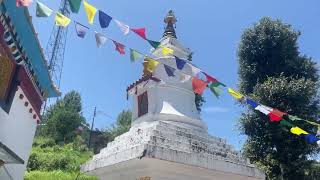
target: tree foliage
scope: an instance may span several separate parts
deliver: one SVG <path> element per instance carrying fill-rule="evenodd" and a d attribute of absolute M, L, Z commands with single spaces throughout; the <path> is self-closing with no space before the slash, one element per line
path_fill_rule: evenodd
<path fill-rule="evenodd" d="M 82 115 L 81 111 L 82 111 L 81 97 L 79 93 L 75 91 L 71 91 L 64 96 L 63 99 L 57 101 L 56 103 L 49 107 L 48 111 L 45 114 L 43 118 L 44 125 L 40 131 L 40 135 L 45 135 L 54 138 L 56 142 L 61 142 L 66 143 L 71 142 L 76 135 L 77 131 L 76 131 L 78 127 L 85 125 L 85 119 Z"/>
<path fill-rule="evenodd" d="M 132 112 L 129 110 L 123 110 L 118 116 L 115 124 L 111 125 L 113 126 L 107 130 L 106 133 L 110 138 L 110 140 L 112 140 L 116 137 L 128 131 L 130 131 L 129 130 L 131 126 L 132 116 Z"/>
<path fill-rule="evenodd" d="M 240 82 L 239 87 L 241 93 L 251 96 L 255 100 L 261 103 L 281 110 L 308 120 L 317 119 L 319 112 L 319 100 L 317 96 L 317 92 L 319 87 L 318 82 L 319 77 L 317 73 L 316 63 L 310 58 L 299 54 L 297 41 L 300 33 L 294 30 L 290 25 L 282 23 L 280 20 L 273 20 L 269 18 L 262 18 L 259 23 L 248 29 L 243 33 L 239 47 L 238 53 Z M 302 137 L 296 136 L 290 133 L 287 128 L 280 126 L 279 123 L 270 123 L 267 116 L 253 110 L 249 110 L 242 114 L 240 121 L 240 129 L 242 133 L 248 136 L 244 146 L 244 152 L 247 157 L 265 171 L 268 179 L 307 179 L 306 170 L 309 165 L 308 157 L 317 152 L 316 146 L 305 143 Z M 298 126 L 311 131 L 315 131 L 314 127 L 299 121 Z"/>

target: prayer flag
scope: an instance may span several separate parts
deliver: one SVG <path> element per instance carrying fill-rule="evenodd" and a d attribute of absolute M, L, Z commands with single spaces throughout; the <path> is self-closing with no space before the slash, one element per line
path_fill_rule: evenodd
<path fill-rule="evenodd" d="M 19 7 L 23 6 L 27 7 L 28 6 L 34 1 L 30 0 L 16 0 L 16 6 Z"/>
<path fill-rule="evenodd" d="M 221 89 L 217 87 L 220 86 L 215 83 L 211 83 L 209 87 L 212 92 L 212 94 L 213 92 L 215 96 L 218 97 L 219 97 L 221 93 Z"/>
<path fill-rule="evenodd" d="M 146 37 L 145 28 L 138 28 L 136 29 L 131 29 L 131 30 L 141 37 L 146 40 Z"/>
<path fill-rule="evenodd" d="M 115 45 L 116 46 L 115 49 L 117 51 L 122 55 L 126 54 L 125 53 L 125 48 L 124 50 L 125 46 L 124 45 L 120 43 L 113 40 L 113 42 Z"/>
<path fill-rule="evenodd" d="M 159 62 L 151 58 L 147 57 L 146 59 L 145 57 L 145 61 L 144 66 L 145 70 L 151 73 L 152 73 L 159 64 Z"/>
<path fill-rule="evenodd" d="M 208 83 L 199 79 L 195 77 L 192 77 L 192 84 L 194 92 L 201 95 L 205 89 L 207 87 Z"/>
<path fill-rule="evenodd" d="M 103 34 L 96 32 L 95 31 L 95 36 L 97 47 L 99 48 L 103 45 L 105 44 L 108 39 L 108 38 L 103 35 Z"/>
<path fill-rule="evenodd" d="M 295 126 L 289 122 L 285 120 L 282 120 L 281 119 L 280 124 L 289 128 L 291 128 Z"/>
<path fill-rule="evenodd" d="M 69 18 L 58 12 L 56 13 L 55 22 L 57 26 L 61 26 L 65 27 L 68 26 L 71 21 Z"/>
<path fill-rule="evenodd" d="M 277 122 L 283 119 L 282 118 L 282 117 L 277 116 L 279 115 L 273 114 L 273 112 L 270 112 L 268 115 L 271 122 Z"/>
<path fill-rule="evenodd" d="M 115 19 L 114 20 L 120 29 L 124 34 L 125 35 L 127 35 L 128 34 L 130 30 L 129 26 Z"/>
<path fill-rule="evenodd" d="M 259 105 L 257 103 L 252 100 L 248 98 L 246 98 L 246 103 L 250 105 L 254 108 L 255 108 Z"/>
<path fill-rule="evenodd" d="M 97 11 L 97 9 L 93 6 L 84 0 L 83 2 L 84 6 L 84 8 L 86 12 L 87 17 L 90 24 L 93 24 L 94 18 Z"/>
<path fill-rule="evenodd" d="M 109 25 L 112 19 L 112 17 L 103 12 L 104 11 L 99 10 L 99 21 L 101 28 L 107 28 Z"/>
<path fill-rule="evenodd" d="M 277 109 L 273 109 L 271 113 L 274 113 L 272 114 L 276 115 L 280 117 L 283 117 L 283 115 L 287 114 L 287 113 L 280 111 Z"/>
<path fill-rule="evenodd" d="M 320 148 L 320 140 L 318 141 L 317 142 L 317 143 Z"/>
<path fill-rule="evenodd" d="M 258 105 L 255 109 L 266 115 L 270 115 L 269 114 L 273 109 L 269 107 L 262 105 Z"/>
<path fill-rule="evenodd" d="M 178 69 L 181 70 L 183 69 L 185 64 L 186 64 L 186 61 L 185 61 L 181 59 L 176 56 L 175 55 L 176 64 Z"/>
<path fill-rule="evenodd" d="M 302 120 L 304 120 L 296 116 L 290 115 L 288 115 L 288 118 L 293 121 Z"/>
<path fill-rule="evenodd" d="M 305 134 L 305 140 L 310 144 L 312 144 L 320 140 L 320 139 L 311 134 L 307 134 L 306 136 Z"/>
<path fill-rule="evenodd" d="M 237 99 L 241 99 L 243 96 L 243 95 L 236 91 L 231 88 L 228 88 L 228 90 L 229 94 L 233 96 L 233 97 Z"/>
<path fill-rule="evenodd" d="M 190 64 L 192 72 L 193 77 L 194 76 L 198 76 L 196 75 L 198 74 L 202 71 L 200 69 L 195 66 L 191 64 Z"/>
<path fill-rule="evenodd" d="M 174 75 L 175 69 L 165 64 L 163 64 L 166 72 L 168 76 L 170 76 L 171 77 L 176 75 Z"/>
<path fill-rule="evenodd" d="M 147 40 L 151 46 L 155 49 L 157 49 L 160 45 L 161 43 L 156 41 L 148 40 L 147 38 Z"/>
<path fill-rule="evenodd" d="M 84 38 L 86 34 L 86 32 L 89 28 L 88 27 L 81 24 L 77 22 L 75 22 L 75 27 L 78 37 Z"/>
<path fill-rule="evenodd" d="M 81 0 L 69 0 L 69 2 L 70 8 L 73 13 L 78 13 L 81 5 Z"/>
<path fill-rule="evenodd" d="M 174 50 L 166 47 L 162 47 L 162 54 L 164 55 L 173 54 Z"/>
<path fill-rule="evenodd" d="M 191 78 L 191 76 L 184 74 L 180 73 L 180 82 L 185 82 Z"/>
<path fill-rule="evenodd" d="M 47 6 L 43 4 L 38 1 L 37 0 L 36 9 L 36 16 L 39 17 L 48 17 L 52 14 L 53 10 L 48 7 Z"/>
<path fill-rule="evenodd" d="M 212 82 L 213 83 L 217 85 L 217 86 L 221 85 L 225 87 L 226 87 L 226 85 L 218 81 L 218 80 L 204 72 L 202 72 L 205 76 L 207 80 L 208 83 Z"/>
<path fill-rule="evenodd" d="M 305 134 L 310 134 L 300 128 L 298 127 L 292 127 L 290 130 L 291 133 L 298 135 Z"/>
<path fill-rule="evenodd" d="M 135 50 L 130 48 L 130 58 L 131 62 L 133 62 L 139 59 L 141 59 L 145 56 L 139 52 Z"/>

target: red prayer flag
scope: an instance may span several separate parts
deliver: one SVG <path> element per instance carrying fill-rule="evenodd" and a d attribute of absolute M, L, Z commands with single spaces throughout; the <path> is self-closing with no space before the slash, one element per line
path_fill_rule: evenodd
<path fill-rule="evenodd" d="M 123 55 L 124 53 L 125 55 L 125 46 L 122 44 L 118 42 L 114 41 L 112 42 L 114 43 L 116 47 L 115 50 L 119 52 L 119 53 Z"/>
<path fill-rule="evenodd" d="M 277 122 L 283 119 L 282 118 L 282 117 L 279 116 L 275 114 L 272 113 L 274 112 L 270 112 L 268 115 L 271 122 Z"/>
<path fill-rule="evenodd" d="M 195 77 L 193 77 L 192 80 L 192 84 L 194 92 L 198 94 L 202 94 L 206 87 L 207 87 L 208 83 L 199 79 Z"/>
<path fill-rule="evenodd" d="M 287 114 L 287 113 L 279 111 L 278 109 L 273 109 L 272 113 L 275 115 L 280 116 L 278 117 L 283 117 L 283 115 Z"/>
<path fill-rule="evenodd" d="M 204 72 L 202 72 L 206 77 L 208 83 L 211 82 L 218 82 L 217 79 L 216 79 Z"/>
<path fill-rule="evenodd" d="M 141 37 L 146 40 L 146 37 L 145 28 L 139 28 L 135 29 L 130 29 Z"/>

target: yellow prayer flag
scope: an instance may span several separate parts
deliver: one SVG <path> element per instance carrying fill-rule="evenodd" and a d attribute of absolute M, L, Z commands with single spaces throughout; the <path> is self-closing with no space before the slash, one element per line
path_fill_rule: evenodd
<path fill-rule="evenodd" d="M 170 48 L 164 47 L 162 47 L 162 51 L 163 55 L 173 54 L 174 50 Z"/>
<path fill-rule="evenodd" d="M 305 131 L 298 127 L 292 127 L 290 130 L 291 133 L 298 135 L 305 134 L 309 134 L 309 133 Z"/>
<path fill-rule="evenodd" d="M 146 70 L 150 72 L 153 72 L 157 66 L 160 62 L 157 61 L 151 58 L 146 58 L 145 61 L 146 59 L 145 68 Z"/>
<path fill-rule="evenodd" d="M 57 11 L 55 19 L 55 23 L 57 26 L 61 26 L 65 27 L 68 26 L 71 21 L 69 18 L 58 12 Z"/>
<path fill-rule="evenodd" d="M 97 10 L 96 8 L 85 1 L 83 1 L 84 5 L 84 8 L 86 12 L 88 20 L 90 24 L 93 24 L 94 18 L 97 11 Z"/>
<path fill-rule="evenodd" d="M 228 88 L 228 90 L 229 94 L 233 96 L 233 97 L 237 99 L 241 99 L 243 96 L 243 95 L 236 91 L 231 88 Z"/>

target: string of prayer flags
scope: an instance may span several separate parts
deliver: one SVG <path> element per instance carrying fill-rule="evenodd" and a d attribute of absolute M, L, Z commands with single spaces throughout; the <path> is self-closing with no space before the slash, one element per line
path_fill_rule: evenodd
<path fill-rule="evenodd" d="M 159 64 L 160 62 L 157 61 L 149 57 L 147 57 L 146 59 L 145 57 L 144 68 L 145 69 L 144 72 L 147 72 L 152 73 Z"/>
<path fill-rule="evenodd" d="M 126 54 L 125 53 L 125 46 L 122 44 L 118 42 L 113 40 L 113 42 L 115 46 L 115 50 L 117 51 L 122 55 Z"/>
<path fill-rule="evenodd" d="M 132 29 L 130 30 L 134 32 L 141 37 L 146 40 L 146 35 L 145 28 L 137 28 L 136 29 Z"/>
<path fill-rule="evenodd" d="M 154 41 L 147 39 L 148 43 L 155 49 L 157 49 L 160 45 L 162 43 L 155 41 Z"/>
<path fill-rule="evenodd" d="M 103 34 L 96 32 L 95 31 L 95 36 L 97 47 L 99 48 L 107 42 L 108 38 L 103 35 Z"/>
<path fill-rule="evenodd" d="M 18 7 L 25 6 L 23 7 L 27 7 L 34 1 L 30 0 L 16 0 L 16 6 Z"/>
<path fill-rule="evenodd" d="M 97 11 L 97 9 L 86 1 L 86 0 L 83 1 L 85 11 L 89 22 L 91 24 L 93 24 L 94 18 Z"/>
<path fill-rule="evenodd" d="M 73 13 L 78 13 L 81 5 L 81 0 L 69 0 L 69 2 L 70 8 Z"/>
<path fill-rule="evenodd" d="M 169 77 L 172 77 L 176 75 L 174 75 L 175 69 L 165 64 L 163 64 L 166 72 Z"/>
<path fill-rule="evenodd" d="M 320 139 L 315 136 L 311 134 L 307 134 L 306 136 L 305 134 L 305 140 L 310 144 L 312 144 L 320 140 Z"/>
<path fill-rule="evenodd" d="M 89 28 L 89 27 L 83 25 L 77 22 L 75 22 L 75 26 L 76 32 L 78 36 L 78 37 L 83 38 L 85 37 L 86 33 Z"/>
<path fill-rule="evenodd" d="M 130 48 L 130 58 L 131 62 L 133 62 L 139 59 L 141 59 L 145 56 L 143 54 L 135 50 Z"/>
<path fill-rule="evenodd" d="M 184 67 L 186 63 L 187 62 L 181 59 L 176 56 L 174 56 L 176 61 L 176 65 L 179 70 L 182 70 Z"/>
<path fill-rule="evenodd" d="M 236 91 L 231 88 L 228 88 L 228 93 L 234 97 L 235 98 L 239 100 L 244 97 L 243 96 L 243 95 Z"/>
<path fill-rule="evenodd" d="M 166 47 L 162 47 L 162 54 L 164 55 L 173 54 L 174 50 L 170 48 Z"/>
<path fill-rule="evenodd" d="M 55 22 L 57 26 L 60 26 L 65 27 L 69 25 L 71 21 L 69 18 L 58 12 L 56 13 Z"/>
<path fill-rule="evenodd" d="M 100 10 L 99 11 L 99 21 L 101 28 L 107 28 L 109 25 L 112 19 L 112 17 Z"/>
<path fill-rule="evenodd" d="M 38 1 L 37 0 L 36 7 L 36 16 L 39 17 L 48 17 L 52 14 L 53 10 L 48 7 L 47 6 L 43 4 Z"/>
<path fill-rule="evenodd" d="M 205 89 L 207 87 L 208 83 L 199 79 L 195 77 L 192 77 L 192 81 L 193 91 L 196 93 L 201 95 Z"/>
<path fill-rule="evenodd" d="M 115 22 L 120 29 L 123 33 L 125 35 L 127 35 L 130 31 L 130 30 L 129 26 L 115 19 L 114 20 Z"/>
<path fill-rule="evenodd" d="M 290 130 L 291 133 L 298 135 L 305 134 L 305 135 L 310 134 L 298 127 L 292 127 Z"/>

